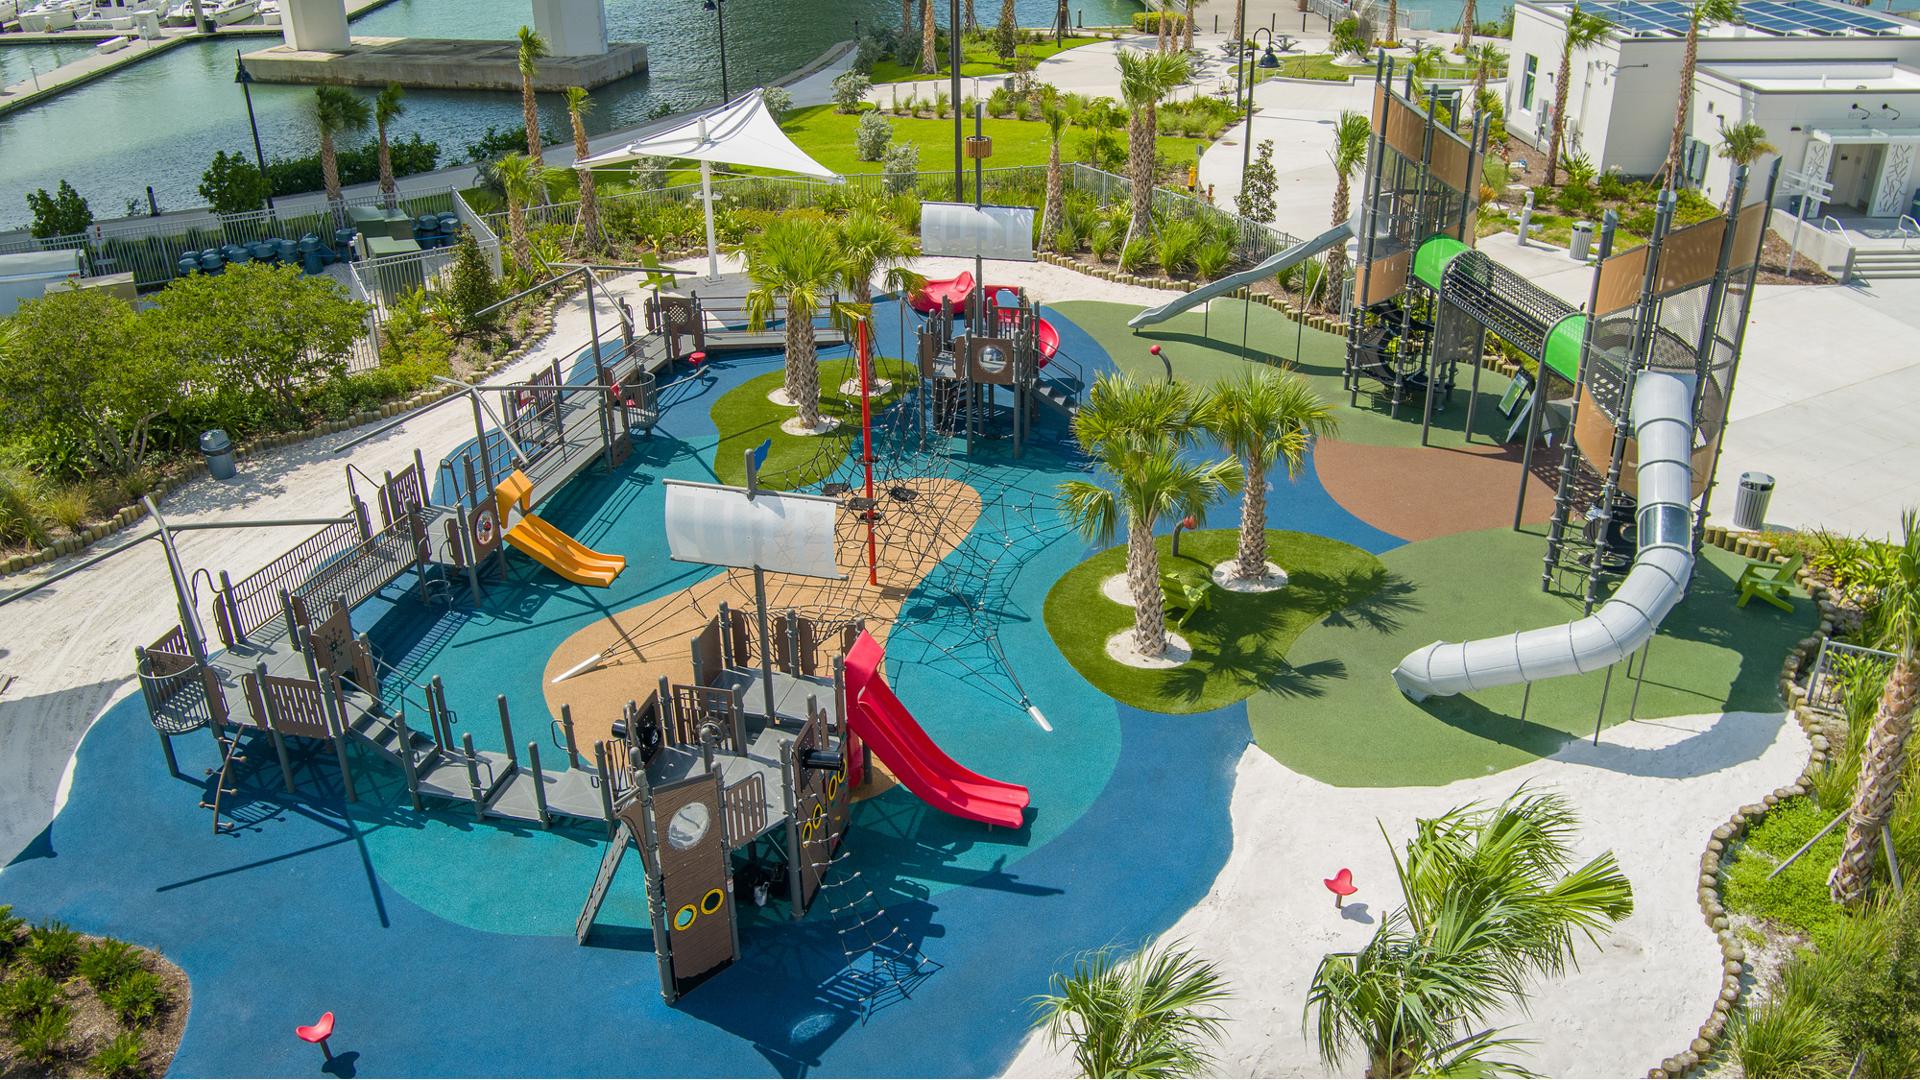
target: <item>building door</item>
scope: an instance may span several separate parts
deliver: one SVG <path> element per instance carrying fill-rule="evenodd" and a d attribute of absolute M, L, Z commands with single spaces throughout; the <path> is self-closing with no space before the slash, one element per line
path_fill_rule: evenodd
<path fill-rule="evenodd" d="M 1833 193 L 1832 204 L 1838 208 L 1867 213 L 1885 148 L 1877 144 L 1844 144 L 1836 148 L 1836 157 L 1832 174 Z"/>

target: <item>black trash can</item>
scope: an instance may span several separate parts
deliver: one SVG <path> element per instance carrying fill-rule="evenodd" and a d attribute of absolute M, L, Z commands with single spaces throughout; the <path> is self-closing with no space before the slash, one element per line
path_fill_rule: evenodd
<path fill-rule="evenodd" d="M 210 476 L 219 480 L 232 479 L 236 474 L 236 464 L 232 441 L 223 429 L 214 429 L 203 433 L 199 439 L 199 448 L 205 459 Z"/>
<path fill-rule="evenodd" d="M 1768 474 L 1757 472 L 1746 472 L 1741 475 L 1738 482 L 1734 515 L 1734 524 L 1736 528 L 1747 531 L 1757 531 L 1764 528 L 1766 514 L 1776 479 Z"/>

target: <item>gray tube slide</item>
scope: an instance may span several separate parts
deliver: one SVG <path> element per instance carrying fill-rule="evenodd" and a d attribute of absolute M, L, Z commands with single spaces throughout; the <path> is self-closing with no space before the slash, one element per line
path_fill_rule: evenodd
<path fill-rule="evenodd" d="M 1627 657 L 1653 636 L 1664 617 L 1683 598 L 1693 567 L 1691 511 L 1693 375 L 1646 369 L 1637 375 L 1630 411 L 1638 444 L 1638 548 L 1633 565 L 1613 596 L 1590 616 L 1566 624 L 1461 643 L 1436 642 L 1406 656 L 1391 673 L 1402 692 L 1414 700 L 1603 669 Z"/>
<path fill-rule="evenodd" d="M 1161 322 L 1212 299 L 1268 278 L 1324 251 L 1338 243 L 1344 244 L 1353 234 L 1353 221 L 1337 224 L 1316 238 L 1297 243 L 1245 271 L 1223 277 L 1158 307 L 1144 310 L 1129 320 L 1129 327 L 1136 329 Z"/>

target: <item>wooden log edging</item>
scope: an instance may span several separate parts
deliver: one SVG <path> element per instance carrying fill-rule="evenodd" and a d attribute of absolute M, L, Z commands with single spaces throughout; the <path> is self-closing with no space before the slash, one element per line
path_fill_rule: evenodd
<path fill-rule="evenodd" d="M 1647 1072 L 1649 1078 L 1682 1077 L 1691 1073 L 1720 1049 L 1742 996 L 1741 979 L 1747 968 L 1748 954 L 1734 933 L 1721 893 L 1720 874 L 1728 851 L 1779 802 L 1807 794 L 1815 774 L 1826 766 L 1832 741 L 1839 737 L 1829 716 L 1808 706 L 1799 677 L 1812 674 L 1809 669 L 1842 613 L 1830 590 L 1803 567 L 1797 576 L 1819 608 L 1821 619 L 1816 632 L 1798 641 L 1784 660 L 1779 677 L 1780 693 L 1809 740 L 1809 757 L 1797 780 L 1762 796 L 1761 801 L 1742 806 L 1712 832 L 1701 858 L 1697 894 L 1702 916 L 1718 940 L 1722 956 L 1722 986 L 1706 1018 L 1689 1045 Z M 1707 527 L 1705 542 L 1740 555 L 1772 562 L 1786 561 L 1774 544 L 1719 526 Z"/>
<path fill-rule="evenodd" d="M 342 419 L 326 420 L 305 430 L 271 433 L 234 446 L 236 461 L 243 461 L 263 453 L 342 433 L 358 426 L 392 418 L 459 392 L 456 388 L 436 383 L 409 395 L 359 410 Z M 122 507 L 105 520 L 35 551 L 17 554 L 0 561 L 0 578 L 20 573 L 82 551 L 143 519 L 147 512 L 135 502 Z M 531 312 L 536 326 L 522 342 L 474 373 L 481 382 L 524 358 L 552 333 L 558 304 L 574 296 L 580 289 L 570 289 L 541 301 Z M 171 493 L 201 477 L 207 470 L 204 458 L 194 454 L 157 481 L 147 494 L 158 502 Z"/>

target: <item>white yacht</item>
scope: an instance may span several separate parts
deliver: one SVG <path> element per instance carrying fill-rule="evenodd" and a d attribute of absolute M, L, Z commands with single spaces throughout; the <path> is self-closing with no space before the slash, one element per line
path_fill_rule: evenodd
<path fill-rule="evenodd" d="M 254 17 L 258 6 L 257 0 L 219 0 L 210 4 L 203 0 L 203 10 L 208 18 L 216 25 L 228 25 L 245 21 Z"/>
<path fill-rule="evenodd" d="M 31 32 L 47 32 L 72 28 L 80 15 L 92 9 L 92 0 L 43 0 L 19 12 L 21 30 Z"/>

